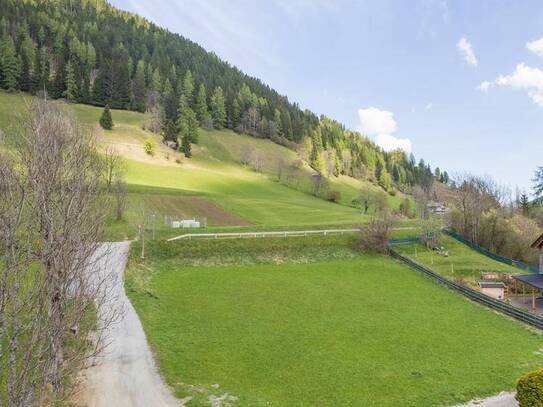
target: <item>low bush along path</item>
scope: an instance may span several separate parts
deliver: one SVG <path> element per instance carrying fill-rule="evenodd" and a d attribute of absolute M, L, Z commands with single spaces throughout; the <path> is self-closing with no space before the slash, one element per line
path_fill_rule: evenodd
<path fill-rule="evenodd" d="M 173 397 L 157 372 L 141 323 L 132 305 L 126 296 L 123 285 L 123 275 L 126 264 L 129 248 L 129 242 L 105 243 L 99 249 L 100 260 L 96 266 L 95 273 L 109 273 L 113 271 L 114 280 L 111 294 L 104 306 L 108 308 L 115 308 L 122 309 L 122 319 L 107 329 L 106 336 L 107 347 L 99 357 L 98 364 L 85 372 L 81 401 L 90 407 L 102 407 L 121 406 L 125 407 L 152 406 L 179 406 L 183 404 Z"/>

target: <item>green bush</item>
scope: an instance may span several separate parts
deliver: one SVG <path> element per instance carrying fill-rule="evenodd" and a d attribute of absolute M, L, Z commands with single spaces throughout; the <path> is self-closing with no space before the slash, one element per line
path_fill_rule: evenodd
<path fill-rule="evenodd" d="M 516 397 L 520 407 L 543 407 L 543 369 L 540 369 L 521 376 L 517 383 L 517 393 Z"/>
<path fill-rule="evenodd" d="M 149 155 L 154 156 L 156 151 L 156 147 L 155 142 L 149 139 L 146 139 L 144 142 L 144 151 Z"/>

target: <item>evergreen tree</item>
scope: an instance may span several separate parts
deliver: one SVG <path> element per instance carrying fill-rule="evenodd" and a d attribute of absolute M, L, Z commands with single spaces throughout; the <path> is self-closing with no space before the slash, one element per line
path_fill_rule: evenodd
<path fill-rule="evenodd" d="M 523 214 L 527 216 L 529 212 L 529 199 L 526 193 L 522 193 L 519 200 L 519 204 Z"/>
<path fill-rule="evenodd" d="M 189 136 L 187 135 L 186 135 L 182 137 L 181 149 L 185 156 L 185 157 L 190 158 L 192 155 L 190 140 Z"/>
<path fill-rule="evenodd" d="M 207 95 L 205 85 L 204 83 L 200 83 L 199 90 L 197 95 L 196 106 L 196 111 L 197 117 L 201 125 L 206 121 L 210 119 L 210 116 L 207 103 Z"/>
<path fill-rule="evenodd" d="M 136 72 L 132 83 L 133 105 L 134 109 L 140 112 L 145 112 L 146 108 L 146 95 L 145 72 L 145 64 L 143 60 L 139 60 L 136 68 Z"/>
<path fill-rule="evenodd" d="M 178 128 L 180 137 L 181 137 L 183 141 L 186 137 L 189 141 L 189 142 L 196 143 L 198 142 L 198 128 L 199 124 L 196 115 L 189 105 L 185 94 L 181 94 L 179 102 L 178 119 Z"/>
<path fill-rule="evenodd" d="M 20 65 L 15 50 L 14 42 L 10 36 L 4 36 L 0 43 L 0 83 L 3 88 L 11 91 L 17 89 L 20 72 Z"/>
<path fill-rule="evenodd" d="M 194 82 L 191 71 L 187 70 L 183 80 L 183 87 L 182 85 L 183 92 L 190 107 L 194 106 L 193 105 Z"/>
<path fill-rule="evenodd" d="M 275 109 L 274 114 L 274 118 L 276 134 L 280 136 L 283 136 L 282 122 L 281 115 L 280 111 L 277 109 Z"/>
<path fill-rule="evenodd" d="M 217 87 L 213 93 L 211 100 L 211 113 L 213 124 L 216 129 L 221 129 L 225 127 L 227 117 L 226 116 L 225 100 L 223 91 L 221 87 Z"/>
<path fill-rule="evenodd" d="M 21 43 L 19 52 L 21 64 L 20 69 L 20 86 L 21 90 L 25 91 L 29 91 L 33 90 L 35 84 L 33 76 L 34 65 L 36 58 L 36 54 L 35 45 L 31 38 L 25 34 Z"/>
<path fill-rule="evenodd" d="M 323 171 L 324 165 L 322 154 L 323 150 L 322 141 L 321 135 L 319 131 L 314 131 L 312 135 L 312 146 L 310 156 L 310 166 L 315 170 L 319 172 L 319 173 Z"/>
<path fill-rule="evenodd" d="M 77 100 L 78 92 L 77 84 L 75 75 L 75 71 L 72 64 L 70 60 L 66 66 L 66 90 L 64 93 L 64 95 L 69 102 L 74 102 Z"/>
<path fill-rule="evenodd" d="M 162 92 L 162 79 L 159 71 L 157 67 L 153 72 L 151 80 L 151 90 L 153 90 L 157 92 Z"/>
<path fill-rule="evenodd" d="M 106 130 L 110 130 L 112 129 L 114 124 L 113 123 L 112 116 L 110 110 L 109 105 L 106 105 L 100 118 L 99 122 L 102 128 Z"/>

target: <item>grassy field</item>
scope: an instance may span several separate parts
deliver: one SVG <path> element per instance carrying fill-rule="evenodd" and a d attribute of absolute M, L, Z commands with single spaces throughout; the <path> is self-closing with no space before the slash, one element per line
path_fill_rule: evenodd
<path fill-rule="evenodd" d="M 209 405 L 209 396 L 236 396 L 238 406 L 345 406 L 349 405 L 420 406 L 448 405 L 512 388 L 521 373 L 541 364 L 541 337 L 519 324 L 472 303 L 386 257 L 358 255 L 344 236 L 312 241 L 301 239 L 276 239 L 272 242 L 254 241 L 206 242 L 199 253 L 196 246 L 160 245 L 150 249 L 147 262 L 140 264 L 134 247 L 126 282 L 127 291 L 141 319 L 163 375 L 180 397 L 192 396 L 191 406 Z M 314 259 L 312 253 L 322 253 Z"/>
<path fill-rule="evenodd" d="M 297 172 L 300 182 L 297 189 L 278 180 L 275 173 L 276 163 L 279 157 L 289 163 L 299 160 L 296 153 L 270 141 L 237 134 L 230 131 L 201 131 L 199 144 L 193 147 L 194 157 L 189 160 L 162 144 L 160 136 L 144 130 L 149 115 L 133 112 L 113 110 L 112 114 L 115 125 L 113 131 L 104 131 L 97 125 L 102 108 L 84 105 L 76 105 L 59 102 L 66 109 L 73 112 L 82 123 L 95 132 L 101 150 L 111 146 L 126 158 L 126 178 L 130 185 L 131 201 L 125 222 L 109 222 L 109 234 L 112 239 L 134 235 L 135 212 L 144 204 L 148 213 L 155 213 L 160 220 L 165 216 L 204 216 L 208 218 L 208 225 L 217 227 L 238 226 L 273 227 L 299 225 L 351 225 L 364 221 L 358 209 L 351 207 L 351 202 L 362 186 L 362 182 L 345 176 L 330 178 L 330 189 L 341 192 L 340 203 L 332 203 L 308 194 L 310 168 L 304 165 Z M 23 116 L 25 104 L 32 99 L 28 95 L 0 92 L 0 129 L 10 129 L 16 121 L 13 116 Z M 263 173 L 257 173 L 239 163 L 249 150 L 258 149 L 264 156 Z M 156 142 L 156 154 L 152 157 L 143 152 L 143 142 L 147 138 Z M 392 207 L 398 207 L 402 197 L 398 195 L 388 197 Z"/>
<path fill-rule="evenodd" d="M 448 253 L 448 257 L 441 256 L 435 251 L 428 249 L 422 244 L 414 243 L 416 244 L 400 245 L 396 247 L 399 252 L 451 279 L 461 280 L 474 287 L 478 286 L 477 284 L 483 271 L 496 271 L 506 273 L 521 273 L 519 269 L 494 260 L 477 252 L 455 239 L 447 235 L 443 235 L 441 244 Z"/>

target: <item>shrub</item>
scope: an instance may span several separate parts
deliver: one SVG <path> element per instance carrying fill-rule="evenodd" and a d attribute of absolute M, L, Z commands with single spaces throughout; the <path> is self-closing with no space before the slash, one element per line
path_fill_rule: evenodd
<path fill-rule="evenodd" d="M 361 248 L 363 252 L 376 253 L 385 253 L 388 249 L 388 243 L 394 222 L 394 216 L 387 210 L 385 210 L 373 216 L 370 222 L 362 226 L 361 231 Z"/>
<path fill-rule="evenodd" d="M 520 377 L 517 383 L 517 393 L 516 398 L 519 403 L 519 407 L 543 407 L 543 369 L 540 369 L 526 374 Z"/>
<path fill-rule="evenodd" d="M 146 139 L 144 142 L 144 151 L 149 155 L 153 156 L 155 155 L 156 147 L 155 142 L 149 139 Z"/>
<path fill-rule="evenodd" d="M 327 200 L 331 202 L 337 203 L 339 202 L 341 198 L 341 194 L 339 191 L 335 190 L 332 190 L 328 192 L 327 196 Z"/>

